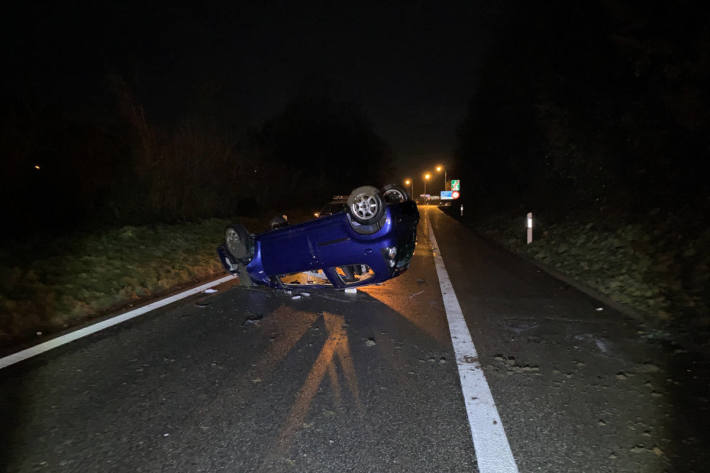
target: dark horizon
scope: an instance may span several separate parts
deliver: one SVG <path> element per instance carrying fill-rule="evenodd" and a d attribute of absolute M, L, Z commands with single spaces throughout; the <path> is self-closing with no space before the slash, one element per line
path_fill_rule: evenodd
<path fill-rule="evenodd" d="M 198 9 L 96 4 L 71 9 L 60 5 L 19 7 L 8 30 L 11 66 L 5 90 L 26 100 L 54 101 L 71 113 L 94 113 L 85 108 L 106 106 L 106 76 L 118 75 L 135 87 L 151 118 L 167 121 L 190 113 L 210 99 L 223 116 L 255 126 L 278 113 L 315 78 L 337 98 L 361 104 L 372 121 L 377 132 L 390 143 L 399 163 L 421 162 L 432 156 L 451 156 L 455 146 L 455 130 L 465 113 L 467 100 L 474 94 L 481 56 L 496 34 L 507 33 L 501 23 L 504 7 L 486 7 L 483 2 L 457 2 L 440 5 L 423 1 L 379 6 L 353 7 L 285 4 L 277 5 L 214 3 Z"/>
<path fill-rule="evenodd" d="M 146 218 L 194 218 L 233 211 L 252 199 L 262 209 L 293 202 L 289 195 L 253 195 L 261 187 L 288 189 L 314 185 L 314 201 L 333 193 L 344 193 L 360 179 L 376 184 L 414 179 L 420 192 L 423 173 L 442 163 L 451 177 L 463 179 L 464 198 L 501 206 L 547 205 L 558 200 L 547 189 L 563 192 L 572 206 L 641 206 L 708 205 L 699 171 L 707 167 L 708 93 L 708 25 L 701 22 L 697 2 L 641 9 L 626 1 L 536 6 L 512 0 L 492 7 L 482 2 L 408 2 L 346 7 L 311 4 L 213 4 L 192 8 L 118 4 L 62 5 L 18 5 L 6 17 L 7 72 L 3 77 L 3 142 L 6 176 L 11 176 L 4 203 L 27 187 L 46 189 L 29 196 L 34 204 L 11 206 L 10 215 L 29 215 L 55 201 L 58 218 L 133 221 L 152 200 L 147 195 L 175 192 L 155 184 L 168 176 L 198 196 L 220 181 L 218 193 L 234 193 L 222 210 L 216 201 L 200 210 L 177 207 L 169 211 L 157 205 Z M 327 179 L 330 163 L 361 159 L 368 165 Z M 264 164 L 264 173 L 244 174 Z"/>

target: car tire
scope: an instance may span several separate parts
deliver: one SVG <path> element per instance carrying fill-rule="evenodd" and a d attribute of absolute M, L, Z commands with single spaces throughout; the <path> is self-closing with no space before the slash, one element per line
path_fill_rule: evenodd
<path fill-rule="evenodd" d="M 250 237 L 246 228 L 240 224 L 233 224 L 225 228 L 225 246 L 228 252 L 240 263 L 246 261 L 250 256 Z"/>
<path fill-rule="evenodd" d="M 374 224 L 380 220 L 384 214 L 384 203 L 377 188 L 370 186 L 362 186 L 353 190 L 347 200 L 347 209 L 353 220 L 361 224 L 366 225 Z"/>
<path fill-rule="evenodd" d="M 402 187 L 396 184 L 388 184 L 382 188 L 381 193 L 383 200 L 387 203 L 399 203 L 409 201 L 410 197 L 407 191 Z"/>

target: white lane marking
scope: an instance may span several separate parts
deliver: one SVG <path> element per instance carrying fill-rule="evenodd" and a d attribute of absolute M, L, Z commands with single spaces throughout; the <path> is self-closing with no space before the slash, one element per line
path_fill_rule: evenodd
<path fill-rule="evenodd" d="M 235 278 L 229 275 L 182 292 L 119 315 L 113 317 L 66 334 L 1 358 L 0 359 L 0 369 L 4 368 L 24 360 L 35 356 L 84 337 L 121 323 L 177 301 L 199 293 L 209 288 L 219 285 Z"/>
<path fill-rule="evenodd" d="M 478 467 L 481 473 L 517 473 L 518 469 L 490 390 L 481 367 L 478 355 L 444 264 L 427 211 L 426 220 L 429 231 L 429 238 L 432 245 L 435 264 L 457 363 L 463 395 L 472 435 Z"/>

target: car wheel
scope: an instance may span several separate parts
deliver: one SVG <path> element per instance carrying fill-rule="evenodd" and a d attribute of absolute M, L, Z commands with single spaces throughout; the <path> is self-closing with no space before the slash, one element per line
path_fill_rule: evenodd
<path fill-rule="evenodd" d="M 348 198 L 347 203 L 348 211 L 353 219 L 360 224 L 367 225 L 375 223 L 381 219 L 384 213 L 384 204 L 377 188 L 370 186 L 362 186 L 353 190 Z"/>
<path fill-rule="evenodd" d="M 250 243 L 250 238 L 247 230 L 242 224 L 235 224 L 228 226 L 225 230 L 225 245 L 229 253 L 240 262 L 248 258 L 250 255 L 249 247 Z"/>
<path fill-rule="evenodd" d="M 389 184 L 384 186 L 381 191 L 383 200 L 387 203 L 399 203 L 404 202 L 411 199 L 410 197 L 405 189 L 398 185 L 394 184 Z"/>

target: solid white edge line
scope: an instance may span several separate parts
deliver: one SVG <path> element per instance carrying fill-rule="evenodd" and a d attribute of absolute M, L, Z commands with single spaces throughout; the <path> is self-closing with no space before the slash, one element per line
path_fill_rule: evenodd
<path fill-rule="evenodd" d="M 229 275 L 168 297 L 102 321 L 74 331 L 20 351 L 10 355 L 0 358 L 0 369 L 4 368 L 71 342 L 124 322 L 177 301 L 191 296 L 210 288 L 224 283 L 235 278 L 235 276 Z"/>
<path fill-rule="evenodd" d="M 488 384 L 479 361 L 478 355 L 443 261 L 427 211 L 426 218 L 432 250 L 453 345 L 465 404 L 473 441 L 478 466 L 480 473 L 518 473 L 518 469 Z"/>

